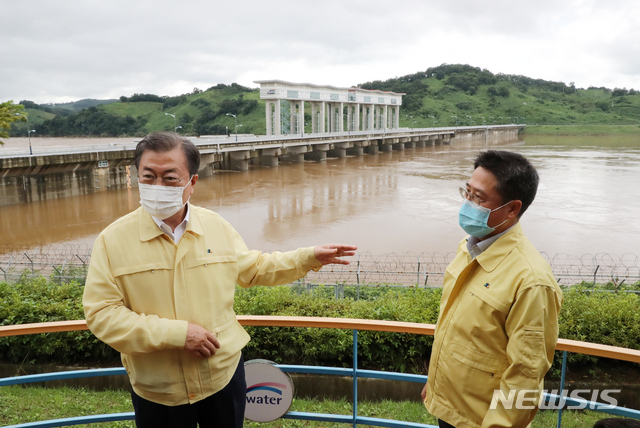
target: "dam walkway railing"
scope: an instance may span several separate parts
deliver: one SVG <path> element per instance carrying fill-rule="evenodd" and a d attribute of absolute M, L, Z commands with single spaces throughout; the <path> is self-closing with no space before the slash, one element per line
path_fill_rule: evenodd
<path fill-rule="evenodd" d="M 431 324 L 355 319 L 307 317 L 259 316 L 238 316 L 239 322 L 245 326 L 349 329 L 353 331 L 353 368 L 282 365 L 278 366 L 285 372 L 348 376 L 352 376 L 353 399 L 352 414 L 344 415 L 298 412 L 288 412 L 282 418 L 290 419 L 351 424 L 354 428 L 361 425 L 396 428 L 405 427 L 438 428 L 434 426 L 402 421 L 359 416 L 358 411 L 358 378 L 373 378 L 425 383 L 428 376 L 420 375 L 358 369 L 358 331 L 378 331 L 413 334 L 433 335 L 436 327 Z M 567 406 L 590 409 L 609 414 L 640 420 L 640 411 L 607 404 L 564 396 L 567 361 L 567 352 L 573 352 L 625 361 L 640 362 L 640 351 L 603 345 L 563 339 L 559 339 L 556 350 L 563 351 L 563 358 L 560 387 L 561 395 L 544 393 L 545 403 L 559 403 L 557 427 L 561 428 L 563 408 Z M 0 337 L 84 330 L 88 328 L 85 320 L 5 326 L 0 326 Z M 123 368 L 83 370 L 13 377 L 0 379 L 0 386 L 31 383 L 49 380 L 85 377 L 119 375 L 126 373 Z M 83 416 L 46 421 L 30 422 L 10 426 L 16 428 L 26 428 L 61 427 L 92 423 L 130 420 L 134 420 L 134 412 Z"/>

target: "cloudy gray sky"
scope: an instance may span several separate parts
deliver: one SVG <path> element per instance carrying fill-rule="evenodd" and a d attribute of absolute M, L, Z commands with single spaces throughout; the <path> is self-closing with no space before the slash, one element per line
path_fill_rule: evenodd
<path fill-rule="evenodd" d="M 640 89 L 640 3 L 636 0 L 482 0 L 325 0 L 321 1 L 259 0 L 200 1 L 78 0 L 0 0 L 0 101 L 28 99 L 39 103 L 72 101 L 84 98 L 114 98 L 135 93 L 175 95 L 225 82 L 254 86 L 253 80 L 274 79 L 345 86 L 418 72 L 443 63 L 465 63 L 497 73 L 520 74 L 535 78 L 576 83 L 577 87 L 600 86 Z"/>

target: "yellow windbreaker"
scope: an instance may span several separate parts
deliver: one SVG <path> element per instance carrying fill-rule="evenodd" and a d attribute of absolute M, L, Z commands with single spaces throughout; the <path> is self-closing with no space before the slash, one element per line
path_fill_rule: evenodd
<path fill-rule="evenodd" d="M 94 245 L 83 298 L 85 314 L 90 330 L 101 340 L 121 352 L 123 365 L 127 371 L 136 394 L 153 402 L 173 406 L 199 401 L 222 389 L 230 380 L 240 359 L 240 352 L 250 338 L 236 318 L 233 308 L 235 286 L 276 285 L 289 283 L 306 275 L 309 270 L 322 267 L 314 256 L 313 247 L 282 253 L 265 254 L 248 249 L 239 235 L 230 225 L 214 212 L 190 205 L 190 219 L 185 233 L 177 245 L 161 231 L 147 212 L 140 208 L 114 222 L 99 235 Z M 221 347 L 212 358 L 199 359 L 184 350 L 188 323 L 195 323 L 217 334 Z"/>
<path fill-rule="evenodd" d="M 467 250 L 465 238 L 459 245 L 456 257 L 446 269 L 443 292 L 428 374 L 426 408 L 433 415 L 458 428 L 526 427 L 536 415 L 538 399 L 543 387 L 543 378 L 551 365 L 558 336 L 558 317 L 563 297 L 549 266 L 526 237 L 519 223 L 509 230 L 473 261 Z M 489 410 L 495 390 L 501 390 L 505 398 L 512 391 L 528 390 L 524 405 L 532 408 L 518 410 L 514 399 L 512 409 L 506 409 L 499 400 L 495 410 Z"/>

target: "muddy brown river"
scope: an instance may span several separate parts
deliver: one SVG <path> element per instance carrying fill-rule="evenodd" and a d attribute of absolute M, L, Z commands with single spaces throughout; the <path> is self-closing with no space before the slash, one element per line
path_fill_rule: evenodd
<path fill-rule="evenodd" d="M 575 255 L 606 253 L 617 254 L 640 253 L 640 190 L 640 135 L 596 137 L 531 136 L 509 143 L 489 146 L 481 142 L 455 142 L 450 145 L 420 148 L 396 152 L 328 160 L 324 162 L 282 163 L 277 168 L 255 167 L 246 172 L 221 172 L 199 180 L 191 202 L 218 212 L 238 230 L 250 248 L 264 250 L 280 250 L 331 242 L 353 243 L 359 246 L 360 251 L 374 254 L 391 253 L 432 253 L 453 251 L 464 234 L 458 225 L 457 214 L 462 201 L 457 190 L 471 174 L 473 157 L 481 150 L 491 147 L 519 152 L 528 157 L 537 168 L 541 178 L 538 196 L 521 221 L 525 231 L 539 250 L 552 254 L 565 253 Z M 53 190 L 46 200 L 0 206 L 0 245 L 21 245 L 92 244 L 98 233 L 108 224 L 139 206 L 136 187 L 57 197 Z M 56 185 L 65 188 L 64 180 Z"/>

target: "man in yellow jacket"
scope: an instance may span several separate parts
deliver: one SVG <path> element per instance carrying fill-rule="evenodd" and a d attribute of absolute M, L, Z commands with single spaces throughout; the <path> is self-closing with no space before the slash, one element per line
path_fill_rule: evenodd
<path fill-rule="evenodd" d="M 507 427 L 526 427 L 536 414 L 546 372 L 551 366 L 558 335 L 558 317 L 562 302 L 562 294 L 548 264 L 525 236 L 518 221 L 535 198 L 539 179 L 535 169 L 521 154 L 491 150 L 479 154 L 475 161 L 473 174 L 465 186 L 460 188 L 463 204 L 459 212 L 459 223 L 469 236 L 461 241 L 455 258 L 446 270 L 439 316 L 434 339 L 427 383 L 421 394 L 427 410 L 439 419 L 440 427 L 474 428 Z"/>
<path fill-rule="evenodd" d="M 154 133 L 145 137 L 136 148 L 135 161 L 139 176 L 140 208 L 114 222 L 99 235 L 94 246 L 83 298 L 87 324 L 97 337 L 120 352 L 133 387 L 132 398 L 138 427 L 241 427 L 243 423 L 246 388 L 241 350 L 249 340 L 249 336 L 237 321 L 233 308 L 235 286 L 276 285 L 289 283 L 328 263 L 349 264 L 340 257 L 353 255 L 356 247 L 341 245 L 327 245 L 299 249 L 291 252 L 266 254 L 249 250 L 232 226 L 215 213 L 188 203 L 198 179 L 200 153 L 191 142 L 173 133 Z"/>

